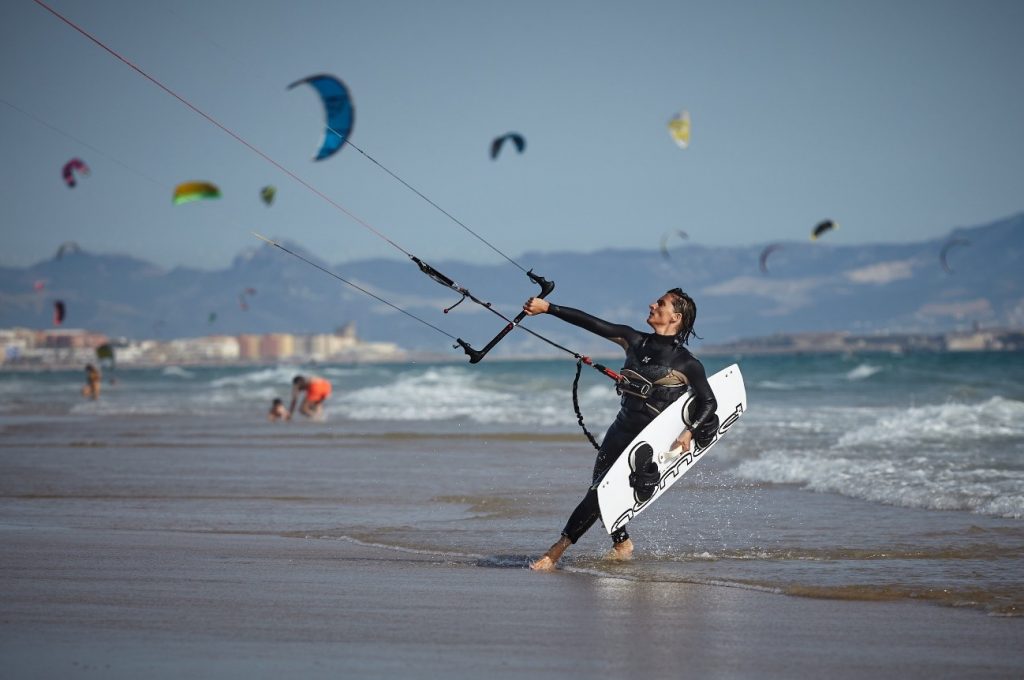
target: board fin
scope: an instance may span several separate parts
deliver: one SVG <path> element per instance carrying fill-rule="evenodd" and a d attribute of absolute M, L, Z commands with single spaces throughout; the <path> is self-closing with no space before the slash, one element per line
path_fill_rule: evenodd
<path fill-rule="evenodd" d="M 673 447 L 666 452 L 659 454 L 658 459 L 658 464 L 666 466 L 670 465 L 680 458 L 683 453 L 682 447 L 677 445 Z"/>

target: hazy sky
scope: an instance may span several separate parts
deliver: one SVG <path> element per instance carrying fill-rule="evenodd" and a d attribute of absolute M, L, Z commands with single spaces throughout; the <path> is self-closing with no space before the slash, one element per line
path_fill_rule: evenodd
<path fill-rule="evenodd" d="M 909 241 L 941 236 L 951 228 L 982 223 L 1024 210 L 1024 2 L 881 1 L 731 2 L 392 1 L 51 0 L 54 8 L 408 250 L 426 258 L 496 261 L 496 255 L 349 147 L 323 162 L 312 162 L 323 128 L 323 110 L 312 88 L 285 89 L 295 79 L 326 71 L 347 82 L 357 108 L 353 142 L 515 259 L 529 250 L 592 250 L 608 247 L 657 247 L 663 232 L 683 228 L 694 242 L 722 246 L 804 239 L 817 221 L 832 217 L 842 226 L 827 237 L 833 243 Z M 400 253 L 29 0 L 0 2 L 0 119 L 1 265 L 26 265 L 52 256 L 60 242 L 73 240 L 89 251 L 129 253 L 165 266 L 224 267 L 243 249 L 258 245 L 250 230 L 297 241 L 330 262 Z M 194 179 L 215 181 L 224 193 L 221 200 L 172 206 L 173 186 Z M 692 114 L 692 146 L 682 151 L 670 140 L 665 123 L 684 107 Z M 489 159 L 491 139 L 511 130 L 526 136 L 527 152 Z M 59 169 L 77 155 L 93 169 L 74 190 L 64 187 Z M 267 183 L 279 187 L 275 205 L 265 208 L 257 193 Z"/>

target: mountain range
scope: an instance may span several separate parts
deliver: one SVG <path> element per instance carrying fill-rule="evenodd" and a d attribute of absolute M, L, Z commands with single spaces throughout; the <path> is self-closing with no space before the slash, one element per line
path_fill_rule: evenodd
<path fill-rule="evenodd" d="M 982 226 L 955 228 L 938 239 L 902 244 L 833 245 L 826 240 L 715 247 L 684 241 L 666 253 L 653 249 L 609 249 L 592 252 L 528 252 L 515 259 L 557 284 L 550 300 L 643 329 L 647 305 L 671 287 L 681 286 L 698 301 L 697 333 L 709 344 L 778 333 L 848 331 L 863 334 L 894 332 L 942 332 L 975 326 L 1024 327 L 1024 213 Z M 361 339 L 393 342 L 412 350 L 444 352 L 457 336 L 480 348 L 506 323 L 501 318 L 468 301 L 443 314 L 460 296 L 430 280 L 411 262 L 376 258 L 330 265 L 292 241 L 282 245 L 436 327 L 431 328 L 267 243 L 244 251 L 226 269 L 211 271 L 179 267 L 168 270 L 126 255 L 99 254 L 68 248 L 61 256 L 23 268 L 0 267 L 0 327 L 52 328 L 54 301 L 64 301 L 67 313 L 63 326 L 136 339 L 267 332 L 324 333 L 354 321 Z M 513 316 L 537 289 L 513 263 L 477 264 L 453 260 L 429 263 L 507 316 Z M 586 353 L 608 349 L 605 342 L 549 317 L 536 317 L 525 324 L 554 341 Z M 554 349 L 526 333 L 514 332 L 498 346 L 495 355 L 549 355 Z M 761 270 L 760 257 L 769 244 L 774 246 Z M 945 267 L 938 256 L 948 244 Z"/>

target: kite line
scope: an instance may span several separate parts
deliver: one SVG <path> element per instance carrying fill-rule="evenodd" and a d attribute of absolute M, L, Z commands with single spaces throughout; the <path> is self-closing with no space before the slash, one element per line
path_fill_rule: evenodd
<path fill-rule="evenodd" d="M 461 295 L 460 300 L 443 311 L 448 312 L 467 298 L 507 322 L 505 327 L 481 350 L 477 350 L 460 338 L 454 338 L 470 358 L 470 363 L 478 363 L 505 335 L 518 326 L 546 343 L 575 357 L 579 363 L 584 363 L 597 369 L 616 381 L 623 380 L 620 375 L 580 354 L 520 325 L 526 314 L 524 310 L 512 319 L 495 309 L 491 303 L 483 300 L 403 247 L 341 204 L 331 198 L 298 175 L 166 85 L 83 28 L 41 0 L 32 0 L 38 5 L 125 65 L 259 156 L 311 192 L 410 258 L 422 272 L 436 282 Z M 281 250 L 304 261 L 368 295 L 422 322 L 447 336 L 452 336 L 422 319 L 386 301 L 382 298 L 264 237 L 259 237 Z M 363 151 L 352 145 L 362 154 L 421 197 L 519 268 L 523 268 L 464 224 Z M 554 290 L 554 283 L 528 270 L 525 274 L 542 289 L 537 297 L 544 298 Z"/>
<path fill-rule="evenodd" d="M 476 350 L 464 340 L 455 339 L 470 358 L 471 363 L 478 363 L 491 348 L 520 323 L 526 315 L 524 310 L 512 320 L 493 308 L 492 304 L 477 297 L 468 290 L 422 260 L 338 202 L 334 200 L 266 153 L 176 92 L 127 58 L 41 0 L 33 1 L 77 32 L 194 112 L 227 134 L 354 221 L 389 244 L 412 260 L 422 272 L 436 282 L 462 295 L 460 300 L 445 310 L 445 313 L 467 298 L 505 320 L 508 324 L 481 350 Z M 555 288 L 553 283 L 535 274 L 530 270 L 526 275 L 541 288 L 540 297 L 545 297 Z M 426 197 L 389 171 L 393 176 L 428 201 Z M 455 221 L 483 241 L 481 237 L 456 219 Z M 544 339 L 554 345 L 559 345 Z"/>
<path fill-rule="evenodd" d="M 576 360 L 576 378 L 573 384 L 573 401 L 578 421 L 587 437 L 596 448 L 598 444 L 584 425 L 577 398 L 577 387 L 582 365 L 586 364 L 615 381 L 618 386 L 630 386 L 631 382 L 628 378 L 520 324 L 527 315 L 525 309 L 512 319 L 493 308 L 492 304 L 473 295 L 470 291 L 405 249 L 361 218 L 186 99 L 109 46 L 41 0 L 33 1 L 77 32 L 256 154 L 314 194 L 410 258 L 429 278 L 461 295 L 459 301 L 442 311 L 448 312 L 467 298 L 506 321 L 506 325 L 482 350 L 476 350 L 465 341 L 455 337 L 438 327 L 266 237 L 253 233 L 256 237 L 344 283 L 414 319 L 449 338 L 454 339 L 470 358 L 470 363 L 478 363 L 507 334 L 518 327 L 553 347 L 572 355 Z M 391 176 L 525 273 L 542 290 L 537 297 L 544 298 L 554 290 L 554 283 L 524 268 L 412 186 L 349 141 L 352 147 Z"/>

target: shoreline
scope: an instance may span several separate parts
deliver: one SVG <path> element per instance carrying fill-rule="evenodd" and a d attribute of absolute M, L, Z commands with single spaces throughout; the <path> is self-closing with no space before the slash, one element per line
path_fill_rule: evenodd
<path fill-rule="evenodd" d="M 11 677 L 62 677 L 72 672 L 100 677 L 179 677 L 195 673 L 209 677 L 274 677 L 286 671 L 308 677 L 478 677 L 481 672 L 501 678 L 540 672 L 575 678 L 648 674 L 660 677 L 680 671 L 732 677 L 1017 677 L 1024 666 L 1024 621 L 917 603 L 829 601 L 711 585 L 650 583 L 570 570 L 540 575 L 519 566 L 520 555 L 488 558 L 397 550 L 348 541 L 289 538 L 267 534 L 32 528 L 0 524 L 0 538 L 7 547 L 0 559 L 4 611 L 0 651 Z"/>
<path fill-rule="evenodd" d="M 479 370 L 430 366 L 326 371 L 344 379 L 328 420 L 286 427 L 264 421 L 266 399 L 293 375 L 287 368 L 127 372 L 107 400 L 84 402 L 65 387 L 75 373 L 1 378 L 11 396 L 0 424 L 0 656 L 12 677 L 403 677 L 518 677 L 538 673 L 568 678 L 709 675 L 734 678 L 1019 677 L 1024 666 L 1021 572 L 1024 523 L 978 511 L 1018 507 L 1014 471 L 1021 438 L 1020 355 L 958 359 L 922 356 L 860 360 L 748 360 L 750 383 L 763 391 L 745 426 L 631 528 L 638 550 L 632 563 L 609 562 L 607 533 L 595 525 L 550 575 L 525 568 L 549 545 L 589 482 L 595 454 L 571 422 L 565 378 L 573 365 L 497 363 Z M 1005 431 L 984 471 L 1003 475 L 980 489 L 970 467 L 950 484 L 930 473 L 958 463 L 993 422 Z M 889 367 L 917 381 L 920 409 L 869 377 Z M 606 422 L 613 408 L 603 381 L 588 396 L 595 422 Z M 857 459 L 883 424 L 907 436 Z M 957 377 L 969 403 L 948 405 L 949 375 Z M 394 405 L 426 409 L 399 419 Z M 945 441 L 950 455 L 932 451 L 932 441 Z"/>

